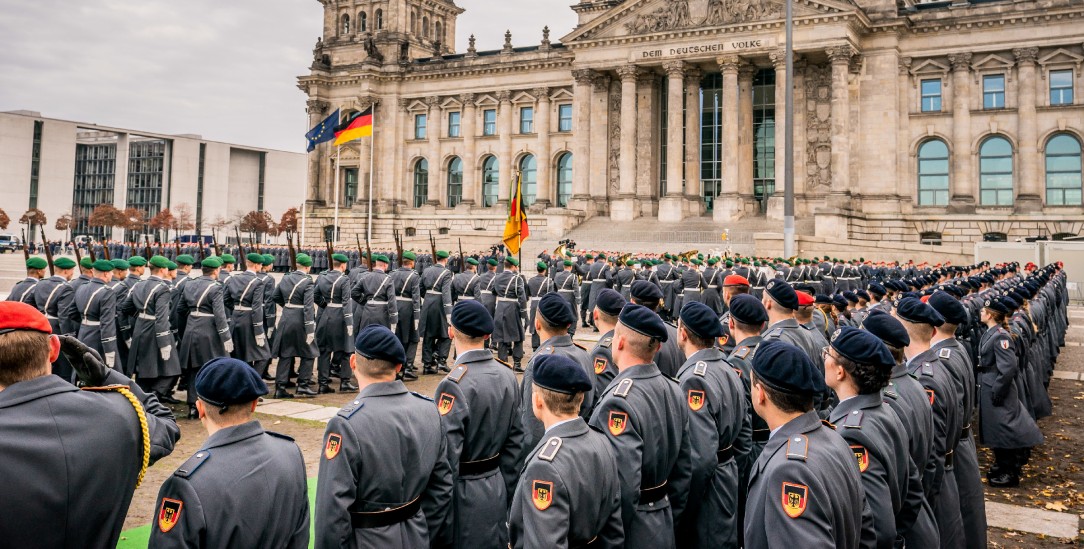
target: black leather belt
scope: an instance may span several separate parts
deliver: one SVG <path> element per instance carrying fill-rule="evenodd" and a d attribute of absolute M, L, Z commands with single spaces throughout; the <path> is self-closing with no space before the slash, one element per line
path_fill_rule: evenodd
<path fill-rule="evenodd" d="M 717 453 L 717 459 L 719 464 L 723 464 L 731 460 L 734 456 L 734 452 L 733 445 L 731 445 L 726 448 L 718 450 Z"/>
<path fill-rule="evenodd" d="M 369 512 L 351 512 L 351 521 L 353 528 L 360 529 L 375 528 L 389 526 L 403 522 L 414 516 L 419 511 L 421 504 L 420 496 L 409 503 L 400 507 L 383 511 Z"/>
<path fill-rule="evenodd" d="M 640 491 L 639 503 L 643 504 L 646 503 L 653 503 L 661 500 L 667 496 L 667 483 L 665 480 L 663 483 L 657 486 Z"/>
<path fill-rule="evenodd" d="M 954 466 L 954 451 L 949 451 L 945 456 L 945 467 L 946 469 L 950 468 Z"/>
<path fill-rule="evenodd" d="M 770 435 L 770 429 L 754 429 L 752 433 L 752 440 L 758 442 L 765 442 L 769 439 Z"/>
<path fill-rule="evenodd" d="M 460 476 L 467 476 L 481 474 L 497 469 L 500 465 L 499 460 L 501 454 L 499 453 L 491 457 L 474 461 L 460 462 L 459 471 Z"/>
<path fill-rule="evenodd" d="M 972 426 L 968 425 L 961 430 L 960 438 L 961 440 L 969 438 L 971 433 L 971 427 Z"/>

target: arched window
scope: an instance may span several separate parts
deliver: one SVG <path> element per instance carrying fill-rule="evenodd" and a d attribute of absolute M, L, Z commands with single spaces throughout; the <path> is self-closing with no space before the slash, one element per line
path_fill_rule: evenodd
<path fill-rule="evenodd" d="M 383 9 L 377 9 L 375 13 L 375 30 L 383 30 Z"/>
<path fill-rule="evenodd" d="M 443 35 L 442 26 L 439 21 L 435 22 L 434 39 L 442 41 Z"/>
<path fill-rule="evenodd" d="M 557 186 L 557 207 L 566 207 L 571 196 L 572 192 L 572 153 L 564 153 L 558 159 L 556 172 Z"/>
<path fill-rule="evenodd" d="M 420 208 L 428 201 L 428 164 L 427 160 L 423 158 L 418 160 L 415 165 L 413 173 L 414 175 L 414 208 Z"/>
<path fill-rule="evenodd" d="M 423 16 L 422 21 L 422 34 L 424 38 L 429 38 L 429 19 L 427 16 Z"/>
<path fill-rule="evenodd" d="M 350 33 L 350 17 L 348 14 L 344 14 L 341 19 L 341 34 L 346 35 Z"/>
<path fill-rule="evenodd" d="M 943 206 L 948 204 L 949 186 L 949 153 L 947 145 L 941 139 L 935 139 L 924 142 L 918 149 L 918 164 L 917 168 L 918 180 L 918 204 Z"/>
<path fill-rule="evenodd" d="M 462 200 L 463 178 L 463 161 L 458 157 L 454 157 L 450 162 L 448 167 L 447 204 L 450 207 L 456 207 Z"/>
<path fill-rule="evenodd" d="M 499 185 L 499 170 L 498 161 L 495 156 L 487 156 L 483 163 L 483 207 L 492 207 L 496 205 L 498 199 Z"/>
<path fill-rule="evenodd" d="M 367 22 L 367 13 L 363 11 L 358 13 L 358 24 L 359 32 L 363 33 L 368 31 Z"/>
<path fill-rule="evenodd" d="M 1011 206 L 1013 202 L 1013 155 L 1012 147 L 1008 140 L 999 136 L 987 138 L 980 146 L 979 168 L 980 176 L 980 204 L 986 206 Z"/>
<path fill-rule="evenodd" d="M 522 184 L 523 202 L 525 206 L 530 206 L 535 202 L 537 190 L 537 163 L 534 155 L 526 155 L 520 161 L 519 167 L 522 179 Z"/>
<path fill-rule="evenodd" d="M 1081 144 L 1074 136 L 1067 134 L 1059 134 L 1054 136 L 1047 142 L 1045 150 L 1046 184 L 1046 205 L 1082 205 L 1082 151 Z"/>

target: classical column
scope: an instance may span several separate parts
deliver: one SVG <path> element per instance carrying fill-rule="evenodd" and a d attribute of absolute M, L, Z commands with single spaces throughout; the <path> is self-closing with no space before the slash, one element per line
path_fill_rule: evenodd
<path fill-rule="evenodd" d="M 656 73 L 642 69 L 637 78 L 637 112 L 636 177 L 635 192 L 640 211 L 639 216 L 653 216 L 657 205 L 659 174 L 659 160 L 660 146 L 658 140 L 661 115 L 656 110 L 659 104 L 658 93 L 658 77 Z"/>
<path fill-rule="evenodd" d="M 496 94 L 499 104 L 498 121 L 499 143 L 499 152 L 498 156 L 499 166 L 498 207 L 506 208 L 509 202 L 511 179 L 515 169 L 513 165 L 512 150 L 513 118 L 511 100 L 511 92 L 503 89 Z"/>
<path fill-rule="evenodd" d="M 126 133 L 118 133 L 115 153 L 113 206 L 122 211 L 127 208 L 127 195 L 130 149 L 130 135 Z M 125 230 L 119 227 L 114 227 L 111 232 L 113 240 L 124 240 Z M 219 203 L 218 208 L 212 207 L 211 211 L 225 212 L 226 208 L 224 204 Z M 204 208 L 203 220 L 205 224 L 212 218 L 207 212 L 209 208 Z M 204 204 L 214 203 L 206 199 L 209 194 L 205 193 Z"/>
<path fill-rule="evenodd" d="M 738 114 L 739 139 L 738 154 L 738 188 L 739 196 L 744 200 L 743 204 L 754 204 L 754 172 L 753 168 L 754 144 L 752 94 L 753 80 L 757 70 L 755 66 L 743 62 L 739 67 L 738 79 L 739 85 Z"/>
<path fill-rule="evenodd" d="M 308 169 L 309 185 L 306 200 L 319 200 L 320 194 L 320 180 L 319 176 L 320 168 L 320 158 L 325 152 L 327 146 L 320 144 L 316 146 L 313 152 L 308 154 Z M 309 99 L 307 102 L 307 107 L 306 111 L 309 115 L 310 120 L 309 127 L 313 128 L 320 124 L 325 116 L 329 105 L 326 101 Z"/>
<path fill-rule="evenodd" d="M 427 205 L 439 206 L 444 203 L 446 196 L 445 192 L 446 182 L 441 176 L 443 167 L 440 152 L 441 115 L 440 98 L 436 96 L 426 97 L 426 103 L 428 107 L 426 132 L 428 143 L 427 149 L 428 165 L 428 196 Z"/>
<path fill-rule="evenodd" d="M 610 201 L 610 215 L 614 221 L 631 221 L 637 216 L 635 196 L 637 128 L 636 91 L 636 84 L 640 69 L 634 65 L 624 65 L 616 70 L 621 82 L 620 156 L 619 161 L 619 181 L 618 196 Z"/>
<path fill-rule="evenodd" d="M 589 174 L 589 191 L 591 200 L 596 206 L 596 211 L 601 209 L 597 207 L 608 203 L 610 138 L 609 133 L 609 121 L 610 111 L 609 107 L 611 79 L 609 75 L 599 73 L 595 78 L 592 98 L 591 121 L 590 167 Z"/>
<path fill-rule="evenodd" d="M 584 205 L 589 200 L 590 162 L 590 116 L 593 81 L 595 77 L 594 71 L 583 69 L 572 70 L 572 75 L 574 79 L 573 100 L 574 114 L 573 139 L 573 149 L 572 200 Z"/>
<path fill-rule="evenodd" d="M 393 187 L 393 191 L 397 205 L 404 207 L 413 208 L 413 174 L 407 147 L 414 138 L 413 127 L 413 118 L 409 108 L 412 100 L 405 98 L 399 98 L 399 105 L 402 121 L 397 127 L 397 133 L 393 153 L 396 159 L 393 169 L 389 170 L 392 182 L 401 182 Z"/>
<path fill-rule="evenodd" d="M 667 159 L 666 192 L 660 203 L 659 217 L 660 221 L 669 222 L 681 221 L 685 216 L 683 200 L 684 152 L 683 148 L 684 132 L 683 101 L 685 64 L 679 60 L 662 65 L 667 75 Z"/>
<path fill-rule="evenodd" d="M 552 162 L 550 147 L 550 100 L 549 95 L 550 91 L 548 87 L 540 87 L 532 91 L 537 101 L 534 129 L 537 137 L 536 163 L 537 167 L 536 177 L 537 185 L 536 203 L 541 207 L 548 207 L 555 202 L 555 196 L 551 166 Z"/>
<path fill-rule="evenodd" d="M 974 211 L 978 191 L 977 184 L 972 175 L 971 164 L 970 86 L 970 62 L 972 56 L 971 52 L 952 53 L 947 56 L 953 71 L 952 93 L 953 97 L 952 106 L 953 122 L 951 158 L 952 171 L 950 175 L 950 209 L 957 212 Z"/>
<path fill-rule="evenodd" d="M 832 193 L 839 195 L 849 193 L 850 189 L 849 173 L 850 169 L 849 152 L 850 147 L 849 130 L 849 66 L 855 51 L 849 44 L 827 48 L 827 52 L 831 65 L 832 96 L 831 101 L 831 137 Z M 833 205 L 839 207 L 847 204 L 836 201 Z"/>
<path fill-rule="evenodd" d="M 369 170 L 371 164 L 370 159 L 375 149 L 375 143 L 376 135 L 372 135 L 369 138 L 353 142 L 358 150 L 358 166 L 357 187 L 355 195 L 355 203 L 367 207 L 369 194 L 369 179 L 372 175 Z M 358 101 L 358 111 L 364 111 L 371 106 L 376 110 L 376 100 L 371 97 L 360 97 Z M 345 197 L 345 179 L 342 179 L 340 188 L 341 197 Z M 375 209 L 376 189 L 376 180 L 373 180 L 374 200 Z M 342 207 L 349 208 L 355 205 L 342 202 Z"/>
<path fill-rule="evenodd" d="M 897 185 L 896 192 L 899 197 L 901 205 L 909 201 L 918 202 L 913 197 L 917 195 L 917 159 L 909 153 L 911 143 L 909 123 L 912 95 L 911 71 L 912 57 L 898 57 L 897 106 L 899 113 L 897 132 Z"/>
<path fill-rule="evenodd" d="M 736 55 L 725 55 L 717 59 L 722 75 L 722 135 L 723 139 L 722 162 L 722 193 L 714 200 L 713 217 L 716 221 L 729 221 L 739 219 L 742 212 L 739 194 L 739 88 L 738 77 L 740 58 Z"/>
<path fill-rule="evenodd" d="M 459 96 L 463 109 L 461 117 L 461 134 L 464 148 L 463 169 L 463 203 L 469 206 L 482 203 L 475 199 L 480 197 L 477 182 L 477 176 L 480 168 L 476 154 L 475 142 L 476 130 L 476 116 L 475 93 L 464 93 Z"/>
<path fill-rule="evenodd" d="M 1019 176 L 1019 189 L 1015 203 L 1017 212 L 1040 212 L 1044 201 L 1043 185 L 1041 184 L 1038 164 L 1036 108 L 1037 101 L 1036 92 L 1036 59 L 1039 48 L 1033 47 L 1013 49 L 1013 53 L 1017 61 L 1017 76 L 1016 80 L 1018 88 L 1017 99 L 1018 142 Z"/>
<path fill-rule="evenodd" d="M 774 174 L 775 184 L 773 193 L 769 203 L 768 218 L 783 220 L 783 201 L 785 178 L 784 168 L 786 163 L 786 150 L 785 146 L 786 136 L 786 74 L 785 51 L 781 49 L 770 52 L 769 57 L 775 71 L 775 80 L 774 141 L 775 145 L 774 158 Z"/>
<path fill-rule="evenodd" d="M 700 156 L 701 152 L 701 123 L 700 88 L 703 74 L 701 69 L 695 65 L 686 68 L 684 80 L 685 88 L 685 153 L 684 157 L 685 169 L 685 195 L 689 216 L 698 217 L 704 210 L 704 202 L 702 197 Z"/>

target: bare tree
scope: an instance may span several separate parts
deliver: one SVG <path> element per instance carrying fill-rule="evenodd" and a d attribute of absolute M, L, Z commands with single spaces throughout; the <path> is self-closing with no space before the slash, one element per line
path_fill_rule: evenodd
<path fill-rule="evenodd" d="M 0 209 L 0 230 L 6 230 L 10 223 L 10 218 L 3 209 Z"/>
<path fill-rule="evenodd" d="M 35 240 L 35 233 L 34 229 L 39 226 L 44 226 L 47 222 L 47 218 L 42 210 L 35 208 L 31 208 L 22 215 L 18 221 L 21 224 L 26 225 L 27 238 L 28 242 Z"/>
<path fill-rule="evenodd" d="M 297 208 L 290 208 L 281 217 L 278 228 L 280 232 L 296 233 L 298 228 L 298 214 L 299 212 Z"/>
<path fill-rule="evenodd" d="M 159 241 L 164 240 L 168 240 L 168 231 L 176 224 L 176 220 L 170 209 L 167 208 L 162 210 L 152 218 L 150 219 L 149 224 L 150 227 L 157 232 L 161 230 L 164 234 Z"/>
<path fill-rule="evenodd" d="M 55 226 L 55 229 L 64 233 L 66 242 L 71 242 L 71 236 L 69 232 L 75 227 L 75 221 L 72 215 L 67 212 L 57 219 Z"/>

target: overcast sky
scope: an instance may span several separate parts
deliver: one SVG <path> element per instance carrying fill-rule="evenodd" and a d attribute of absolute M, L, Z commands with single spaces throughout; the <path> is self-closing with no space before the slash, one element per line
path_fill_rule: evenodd
<path fill-rule="evenodd" d="M 296 87 L 296 77 L 307 72 L 313 44 L 321 32 L 322 6 L 315 0 L 0 0 L 0 110 L 36 110 L 49 117 L 164 133 L 195 133 L 212 140 L 304 152 L 307 118 L 304 112 L 305 96 Z M 455 0 L 466 11 L 458 20 L 457 51 L 465 51 L 468 35 L 476 34 L 478 49 L 499 49 L 505 29 L 511 29 L 515 46 L 538 44 L 543 26 L 550 25 L 554 42 L 576 25 L 571 0 Z"/>

